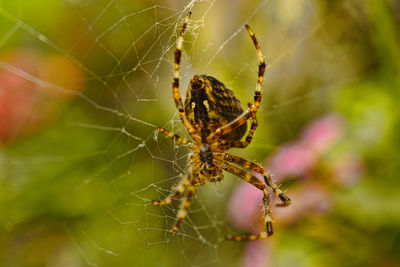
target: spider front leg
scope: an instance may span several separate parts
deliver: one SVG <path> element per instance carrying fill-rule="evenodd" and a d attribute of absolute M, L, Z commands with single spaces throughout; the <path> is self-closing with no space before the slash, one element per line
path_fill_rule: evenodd
<path fill-rule="evenodd" d="M 233 163 L 242 167 L 256 172 L 262 174 L 263 177 L 265 182 L 273 191 L 279 198 L 283 203 L 278 205 L 281 206 L 288 206 L 291 202 L 290 198 L 283 193 L 276 184 L 272 181 L 271 176 L 262 166 L 258 164 L 243 158 L 225 153 L 223 157 L 224 159 L 225 160 Z"/>
<path fill-rule="evenodd" d="M 245 26 L 253 42 L 256 49 L 257 55 L 259 59 L 258 75 L 255 93 L 254 100 L 254 113 L 257 111 L 260 105 L 261 97 L 261 90 L 266 66 L 264 56 L 262 53 L 258 42 L 253 31 L 252 30 L 249 25 L 246 24 Z"/>
<path fill-rule="evenodd" d="M 183 25 L 178 39 L 176 43 L 176 47 L 174 61 L 174 69 L 172 86 L 173 92 L 173 97 L 180 117 L 184 125 L 191 137 L 195 140 L 200 141 L 201 139 L 195 134 L 196 132 L 194 128 L 188 119 L 185 113 L 184 106 L 182 101 L 182 97 L 179 91 L 180 85 L 180 68 L 182 52 L 183 42 L 184 33 L 188 23 L 191 13 L 190 11 L 185 19 L 185 21 Z"/>
<path fill-rule="evenodd" d="M 245 111 L 238 117 L 234 120 L 227 124 L 216 129 L 214 133 L 209 136 L 208 141 L 215 141 L 219 137 L 225 134 L 229 133 L 246 122 L 249 118 L 255 116 L 255 114 L 259 108 L 261 100 L 261 90 L 263 82 L 265 71 L 266 66 L 264 56 L 262 53 L 258 42 L 253 31 L 251 29 L 249 25 L 245 25 L 246 29 L 248 32 L 253 42 L 256 49 L 257 55 L 259 60 L 258 73 L 253 105 L 249 105 L 249 108 Z"/>
<path fill-rule="evenodd" d="M 264 184 L 252 174 L 244 171 L 237 167 L 228 164 L 224 164 L 223 163 L 219 165 L 219 167 L 237 176 L 247 182 L 251 184 L 261 190 L 262 190 L 263 194 L 264 219 L 265 223 L 266 231 L 258 234 L 250 234 L 238 236 L 231 235 L 227 235 L 226 238 L 227 240 L 236 241 L 241 241 L 252 240 L 263 239 L 273 234 L 273 230 L 271 213 L 270 208 L 270 198 L 268 190 Z"/>

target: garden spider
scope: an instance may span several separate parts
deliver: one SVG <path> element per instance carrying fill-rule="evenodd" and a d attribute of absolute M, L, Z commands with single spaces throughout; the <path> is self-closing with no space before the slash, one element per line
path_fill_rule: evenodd
<path fill-rule="evenodd" d="M 284 206 L 290 204 L 290 199 L 272 182 L 271 177 L 262 166 L 251 161 L 226 153 L 229 148 L 244 148 L 248 146 L 258 125 L 256 117 L 256 113 L 260 105 L 262 83 L 266 65 L 263 55 L 253 32 L 249 26 L 245 26 L 255 46 L 259 61 L 258 76 L 253 104 L 248 103 L 248 108 L 244 111 L 240 102 L 231 90 L 215 78 L 205 75 L 195 75 L 192 79 L 186 94 L 184 105 L 179 90 L 179 79 L 184 32 L 192 12 L 189 12 L 182 27 L 176 46 L 175 57 L 175 65 L 172 84 L 173 96 L 179 115 L 193 142 L 188 141 L 160 127 L 158 130 L 178 142 L 187 145 L 192 152 L 188 160 L 190 166 L 187 173 L 173 190 L 168 197 L 160 201 L 151 201 L 156 205 L 162 205 L 169 204 L 184 193 L 183 199 L 178 212 L 176 221 L 172 229 L 172 233 L 176 234 L 186 215 L 197 186 L 204 184 L 207 179 L 211 182 L 221 181 L 223 177 L 222 169 L 237 176 L 256 187 L 263 192 L 263 202 L 265 217 L 266 231 L 258 234 L 251 234 L 240 236 L 227 236 L 227 240 L 253 240 L 265 238 L 273 234 L 272 221 L 270 209 L 270 198 L 267 186 L 278 196 Z M 240 141 L 247 129 L 247 121 L 252 118 L 251 127 L 244 141 Z M 264 178 L 265 184 L 249 172 L 252 171 L 261 174 Z"/>

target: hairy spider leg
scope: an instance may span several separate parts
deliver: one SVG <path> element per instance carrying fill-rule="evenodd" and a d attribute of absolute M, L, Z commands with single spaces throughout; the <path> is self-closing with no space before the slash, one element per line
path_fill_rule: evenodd
<path fill-rule="evenodd" d="M 180 85 L 180 68 L 182 52 L 183 42 L 184 33 L 188 23 L 191 13 L 190 11 L 186 17 L 180 33 L 180 35 L 176 43 L 176 47 L 174 61 L 174 69 L 172 86 L 173 92 L 173 97 L 180 117 L 182 121 L 190 136 L 195 140 L 200 142 L 201 138 L 196 135 L 196 131 L 187 118 L 185 112 L 182 100 L 182 97 L 179 91 Z"/>
<path fill-rule="evenodd" d="M 188 144 L 190 147 L 192 144 L 192 143 L 176 134 L 174 134 L 163 128 L 158 127 L 157 130 L 166 135 L 170 138 L 182 144 Z"/>
<path fill-rule="evenodd" d="M 171 231 L 172 231 L 173 234 L 176 235 L 184 219 L 187 215 L 187 211 L 190 206 L 191 202 L 192 199 L 195 192 L 196 187 L 194 185 L 191 185 L 187 186 L 187 189 L 183 198 L 177 214 L 177 218 L 175 223 Z"/>
<path fill-rule="evenodd" d="M 270 175 L 261 165 L 240 157 L 226 153 L 224 153 L 223 158 L 225 160 L 233 163 L 246 169 L 248 169 L 256 172 L 261 174 L 263 176 L 264 180 L 268 187 L 270 187 L 277 196 L 283 203 L 279 206 L 285 206 L 289 205 L 291 201 L 289 197 L 284 194 L 279 188 L 272 180 Z"/>
<path fill-rule="evenodd" d="M 238 117 L 234 120 L 227 124 L 216 129 L 214 133 L 209 136 L 208 140 L 216 140 L 220 136 L 229 133 L 246 122 L 246 121 L 256 113 L 260 105 L 261 99 L 261 90 L 266 66 L 264 56 L 261 51 L 260 47 L 254 33 L 251 29 L 249 25 L 246 24 L 245 26 L 253 42 L 256 49 L 257 55 L 259 60 L 258 75 L 254 99 L 254 104 L 252 105 Z"/>
<path fill-rule="evenodd" d="M 251 173 L 244 171 L 238 167 L 228 164 L 221 162 L 223 161 L 217 160 L 222 163 L 219 167 L 235 175 L 259 189 L 263 192 L 263 196 L 264 216 L 266 231 L 258 234 L 250 234 L 238 236 L 231 235 L 227 235 L 226 238 L 227 240 L 238 241 L 253 240 L 262 239 L 272 235 L 273 233 L 272 218 L 270 208 L 270 198 L 268 190 L 265 184 L 263 183 L 253 175 Z"/>
<path fill-rule="evenodd" d="M 190 184 L 188 180 L 188 174 L 186 174 L 178 184 L 176 187 L 175 186 L 168 197 L 167 197 L 163 200 L 158 201 L 152 200 L 152 203 L 155 205 L 164 205 L 172 203 L 175 200 L 185 191 L 186 187 Z"/>

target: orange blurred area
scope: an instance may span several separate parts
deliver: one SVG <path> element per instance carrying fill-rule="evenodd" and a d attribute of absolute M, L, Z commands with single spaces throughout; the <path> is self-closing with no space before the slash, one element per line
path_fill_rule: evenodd
<path fill-rule="evenodd" d="M 55 119 L 61 107 L 67 103 L 76 93 L 82 90 L 84 85 L 85 73 L 73 62 L 69 59 L 58 54 L 46 54 L 32 48 L 15 48 L 4 51 L 0 54 L 0 60 L 3 61 L 0 70 L 0 142 L 4 143 L 20 136 L 28 135 L 33 133 L 38 129 L 44 126 L 51 120 Z"/>

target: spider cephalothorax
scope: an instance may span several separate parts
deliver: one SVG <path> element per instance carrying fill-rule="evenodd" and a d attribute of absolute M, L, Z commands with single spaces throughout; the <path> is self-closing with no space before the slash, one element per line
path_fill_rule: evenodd
<path fill-rule="evenodd" d="M 239 100 L 232 91 L 217 79 L 206 75 L 195 75 L 192 79 L 186 94 L 184 105 L 179 90 L 179 72 L 181 60 L 183 40 L 184 33 L 191 13 L 189 12 L 183 25 L 177 44 L 175 54 L 175 66 L 172 86 L 174 100 L 181 119 L 193 142 L 188 141 L 162 128 L 158 129 L 171 138 L 183 144 L 187 144 L 192 152 L 188 160 L 189 168 L 186 174 L 166 199 L 152 202 L 156 205 L 163 205 L 171 203 L 184 192 L 184 196 L 172 232 L 176 235 L 186 215 L 197 186 L 204 184 L 207 180 L 211 182 L 221 181 L 223 177 L 222 169 L 229 172 L 260 189 L 263 193 L 263 202 L 265 217 L 266 231 L 258 234 L 250 234 L 242 236 L 227 236 L 228 240 L 254 240 L 270 236 L 273 232 L 269 205 L 270 205 L 269 187 L 280 199 L 287 206 L 291 201 L 272 181 L 271 177 L 261 165 L 228 153 L 227 150 L 234 147 L 239 148 L 244 148 L 248 146 L 258 125 L 256 115 L 261 99 L 261 90 L 265 69 L 265 60 L 254 34 L 247 24 L 246 28 L 255 46 L 259 60 L 258 76 L 253 104 L 248 104 L 248 108 L 244 110 Z M 244 141 L 240 141 L 247 131 L 247 122 L 251 118 L 251 126 Z M 250 171 L 262 174 L 264 182 L 255 177 Z"/>

